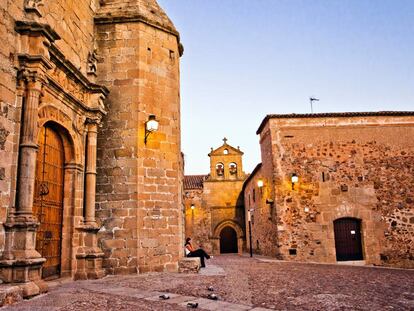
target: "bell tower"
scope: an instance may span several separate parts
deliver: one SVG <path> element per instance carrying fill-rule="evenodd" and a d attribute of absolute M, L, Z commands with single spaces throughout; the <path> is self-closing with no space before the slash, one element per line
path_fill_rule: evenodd
<path fill-rule="evenodd" d="M 223 145 L 216 149 L 211 148 L 211 152 L 207 155 L 210 157 L 210 180 L 245 180 L 245 174 L 242 167 L 242 159 L 243 153 L 239 147 L 235 148 L 227 143 L 228 139 L 224 137 L 223 141 Z"/>

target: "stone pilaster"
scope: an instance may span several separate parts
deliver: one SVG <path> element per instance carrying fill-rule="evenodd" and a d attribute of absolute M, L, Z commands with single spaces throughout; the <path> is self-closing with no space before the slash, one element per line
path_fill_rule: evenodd
<path fill-rule="evenodd" d="M 25 87 L 23 109 L 19 157 L 19 164 L 18 187 L 15 210 L 10 211 L 7 222 L 4 224 L 6 233 L 5 249 L 2 257 L 0 261 L 0 276 L 3 281 L 7 283 L 20 283 L 23 290 L 23 296 L 28 297 L 36 295 L 47 290 L 47 286 L 41 279 L 41 274 L 42 264 L 46 261 L 35 248 L 36 240 L 36 232 L 38 225 L 37 219 L 32 214 L 34 191 L 37 150 L 37 134 L 38 128 L 37 124 L 38 112 L 38 108 L 41 96 L 42 87 L 44 82 L 43 78 L 42 70 L 37 71 L 24 71 L 20 77 L 21 79 L 20 83 L 25 83 Z"/>
<path fill-rule="evenodd" d="M 77 270 L 75 275 L 75 279 L 94 279 L 103 277 L 105 274 L 102 268 L 103 254 L 102 250 L 97 245 L 97 233 L 99 229 L 95 219 L 95 207 L 96 185 L 96 164 L 97 142 L 97 132 L 99 120 L 91 119 L 87 119 L 86 161 L 85 180 L 85 201 L 84 224 L 79 228 L 82 232 L 82 244 L 79 248 L 76 256 L 77 260 Z"/>
<path fill-rule="evenodd" d="M 97 131 L 98 125 L 96 121 L 89 119 L 87 121 L 87 136 L 86 157 L 85 198 L 85 224 L 90 225 L 96 225 L 95 216 L 95 206 L 96 184 L 96 167 L 97 139 Z"/>

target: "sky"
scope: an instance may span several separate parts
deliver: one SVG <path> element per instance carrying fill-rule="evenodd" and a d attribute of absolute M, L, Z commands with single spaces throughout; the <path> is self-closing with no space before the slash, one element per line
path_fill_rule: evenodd
<path fill-rule="evenodd" d="M 266 114 L 289 113 L 310 113 L 309 96 L 318 97 L 320 101 L 314 103 L 314 112 L 414 110 L 414 0 L 194 0 L 158 0 L 179 31 L 185 50 L 181 62 L 181 88 L 182 150 L 185 155 L 185 174 L 208 174 L 210 147 L 221 147 L 223 137 L 227 137 L 230 145 L 239 146 L 244 153 L 243 168 L 247 174 L 260 162 L 260 145 L 256 131 Z"/>

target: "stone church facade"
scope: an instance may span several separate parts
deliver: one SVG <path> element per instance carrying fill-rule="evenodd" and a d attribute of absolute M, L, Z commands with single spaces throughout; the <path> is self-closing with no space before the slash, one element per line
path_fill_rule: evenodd
<path fill-rule="evenodd" d="M 345 113 L 269 115 L 262 122 L 257 132 L 260 136 L 261 162 L 245 182 L 244 193 L 247 221 L 249 212 L 251 216 L 252 249 L 257 253 L 288 260 L 331 263 L 353 261 L 367 264 L 414 268 L 414 112 L 373 112 L 369 113 Z M 260 179 L 263 187 L 257 187 Z"/>
<path fill-rule="evenodd" d="M 118 274 L 151 271 L 176 271 L 178 259 L 182 256 L 183 221 L 182 184 L 183 164 L 180 149 L 180 123 L 179 60 L 183 50 L 177 30 L 155 0 L 103 0 L 57 1 L 7 0 L 0 3 L 0 24 L 3 43 L 0 47 L 0 248 L 0 277 L 4 282 L 21 284 L 25 298 L 47 290 L 43 278 L 69 276 L 77 279 L 98 278 L 108 273 Z M 159 126 L 156 132 L 146 132 L 146 124 L 149 119 L 157 119 Z"/>
<path fill-rule="evenodd" d="M 186 236 L 192 238 L 194 244 L 203 248 L 208 252 L 212 254 L 229 253 L 237 253 L 241 254 L 245 247 L 244 206 L 242 188 L 247 175 L 243 172 L 242 159 L 243 153 L 239 148 L 235 148 L 228 144 L 225 137 L 223 145 L 211 151 L 208 155 L 210 158 L 210 173 L 207 175 L 190 175 L 184 176 L 185 233 Z"/>

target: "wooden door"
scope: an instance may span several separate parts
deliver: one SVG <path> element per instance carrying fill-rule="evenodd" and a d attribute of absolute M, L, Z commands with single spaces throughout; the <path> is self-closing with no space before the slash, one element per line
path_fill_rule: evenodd
<path fill-rule="evenodd" d="M 60 275 L 62 226 L 64 182 L 64 153 L 62 140 L 56 131 L 51 126 L 46 126 L 41 129 L 36 167 L 35 194 L 33 212 L 40 223 L 37 233 L 36 242 L 36 250 L 47 260 L 43 266 L 42 278 L 46 278 Z"/>
<path fill-rule="evenodd" d="M 220 235 L 220 253 L 238 253 L 237 235 L 236 231 L 232 228 L 230 226 L 226 226 L 221 230 Z"/>
<path fill-rule="evenodd" d="M 360 222 L 358 219 L 350 218 L 342 218 L 335 221 L 334 222 L 335 245 L 336 249 L 336 253 L 337 261 L 363 260 L 361 239 Z"/>

